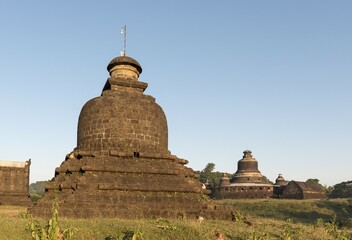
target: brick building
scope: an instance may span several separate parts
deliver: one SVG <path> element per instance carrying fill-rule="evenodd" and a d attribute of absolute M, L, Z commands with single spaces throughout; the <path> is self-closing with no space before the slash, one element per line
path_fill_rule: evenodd
<path fill-rule="evenodd" d="M 307 182 L 294 181 L 290 181 L 284 188 L 282 192 L 282 198 L 291 199 L 322 199 L 326 198 L 325 190 L 317 183 Z"/>
<path fill-rule="evenodd" d="M 0 161 L 0 205 L 14 205 L 29 206 L 31 203 L 29 195 L 29 181 L 30 165 L 31 163 L 30 160 L 25 162 L 20 162 Z"/>

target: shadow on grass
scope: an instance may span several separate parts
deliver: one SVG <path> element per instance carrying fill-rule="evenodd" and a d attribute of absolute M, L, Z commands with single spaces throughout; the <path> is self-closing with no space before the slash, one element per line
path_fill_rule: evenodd
<path fill-rule="evenodd" d="M 317 206 L 322 208 L 326 208 L 330 209 L 336 213 L 337 218 L 351 218 L 352 216 L 352 200 L 348 199 L 350 200 L 331 201 L 328 200 L 319 202 L 316 203 Z"/>
<path fill-rule="evenodd" d="M 232 206 L 234 210 L 242 212 L 246 216 L 265 218 L 269 218 L 286 221 L 288 219 L 292 219 L 295 223 L 310 224 L 316 224 L 317 219 L 321 219 L 325 222 L 331 220 L 336 213 L 337 219 L 352 219 L 352 201 L 343 199 L 339 200 L 305 200 L 271 199 L 261 200 L 249 200 L 245 201 L 237 200 L 227 200 L 222 203 Z"/>
<path fill-rule="evenodd" d="M 326 221 L 330 220 L 333 216 L 333 215 L 321 213 L 316 211 L 304 212 L 296 212 L 288 210 L 284 209 L 286 210 L 280 210 L 278 211 L 280 215 L 280 220 L 284 220 L 291 219 L 296 223 L 309 224 L 313 224 L 317 221 L 316 220 L 320 218 Z M 274 214 L 260 214 L 262 218 L 263 217 L 267 217 L 271 218 L 278 219 L 276 215 Z"/>

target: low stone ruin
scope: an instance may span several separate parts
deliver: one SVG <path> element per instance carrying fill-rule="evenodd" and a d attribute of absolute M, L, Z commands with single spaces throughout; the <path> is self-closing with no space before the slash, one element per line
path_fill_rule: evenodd
<path fill-rule="evenodd" d="M 31 202 L 29 194 L 29 177 L 31 161 L 22 162 L 4 161 L 0 161 L 0 205 L 9 205 L 30 206 Z"/>

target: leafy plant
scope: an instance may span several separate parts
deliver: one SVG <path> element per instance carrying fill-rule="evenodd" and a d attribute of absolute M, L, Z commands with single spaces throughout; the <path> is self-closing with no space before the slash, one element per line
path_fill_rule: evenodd
<path fill-rule="evenodd" d="M 140 230 L 136 230 L 138 231 L 126 231 L 122 233 L 119 237 L 115 237 L 109 236 L 104 239 L 107 240 L 142 240 L 144 239 L 143 234 Z"/>
<path fill-rule="evenodd" d="M 232 221 L 240 223 L 244 222 L 245 218 L 246 219 L 244 215 L 244 214 L 239 211 L 236 211 L 231 213 L 232 215 Z"/>
<path fill-rule="evenodd" d="M 320 228 L 318 227 L 323 227 L 324 225 L 324 220 L 322 218 L 318 218 L 316 221 L 315 226 L 313 227 Z"/>
<path fill-rule="evenodd" d="M 334 216 L 327 224 L 326 222 L 324 228 L 325 232 L 327 232 L 329 234 L 336 235 L 337 231 L 336 219 L 336 215 L 334 215 Z"/>
<path fill-rule="evenodd" d="M 337 219 L 336 215 L 334 215 L 334 216 L 329 222 L 325 224 L 324 229 L 327 233 L 334 237 L 338 240 L 351 240 L 352 238 L 351 234 L 345 231 L 339 231 L 338 228 L 337 223 L 336 225 Z"/>
<path fill-rule="evenodd" d="M 238 236 L 234 239 L 239 240 L 266 240 L 271 239 L 268 237 L 268 233 L 264 231 L 264 232 L 252 231 L 254 232 L 243 232 Z"/>
<path fill-rule="evenodd" d="M 30 217 L 30 214 L 26 212 L 19 212 L 18 217 L 24 219 L 28 219 L 26 218 Z"/>
<path fill-rule="evenodd" d="M 31 222 L 27 225 L 30 232 L 33 240 L 64 240 L 69 239 L 74 235 L 77 230 L 78 229 L 73 228 L 61 229 L 59 226 L 59 217 L 58 219 L 59 210 L 58 203 L 54 202 L 52 206 L 52 216 L 44 226 L 41 226 L 38 222 L 33 220 L 33 218 L 31 218 Z"/>
<path fill-rule="evenodd" d="M 164 230 L 175 230 L 178 228 L 174 226 L 171 226 L 168 220 L 161 218 L 158 219 L 153 221 L 153 223 L 157 224 L 156 227 L 157 227 Z"/>
<path fill-rule="evenodd" d="M 285 222 L 287 222 L 284 226 L 283 235 L 283 239 L 287 240 L 291 240 L 293 236 L 294 232 L 293 223 L 292 225 L 293 221 L 290 219 L 289 219 Z"/>

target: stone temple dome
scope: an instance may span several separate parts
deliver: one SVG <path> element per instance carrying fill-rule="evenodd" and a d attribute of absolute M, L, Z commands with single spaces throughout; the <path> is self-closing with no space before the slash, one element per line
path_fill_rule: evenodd
<path fill-rule="evenodd" d="M 131 57 L 121 56 L 113 59 L 108 65 L 107 69 L 110 75 L 103 89 L 101 96 L 90 100 L 84 105 L 79 116 L 77 140 L 77 150 L 90 151 L 111 151 L 141 153 L 151 154 L 158 153 L 164 154 L 168 153 L 168 134 L 167 121 L 164 113 L 161 107 L 156 103 L 154 98 L 148 95 L 142 94 L 149 84 L 137 80 L 143 69 L 138 62 Z"/>
<path fill-rule="evenodd" d="M 236 183 L 262 183 L 263 181 L 263 177 L 259 170 L 258 169 L 258 163 L 256 159 L 252 157 L 252 153 L 250 150 L 246 150 L 242 153 L 244 153 L 244 155 L 242 159 L 238 161 L 238 168 L 231 182 Z"/>

